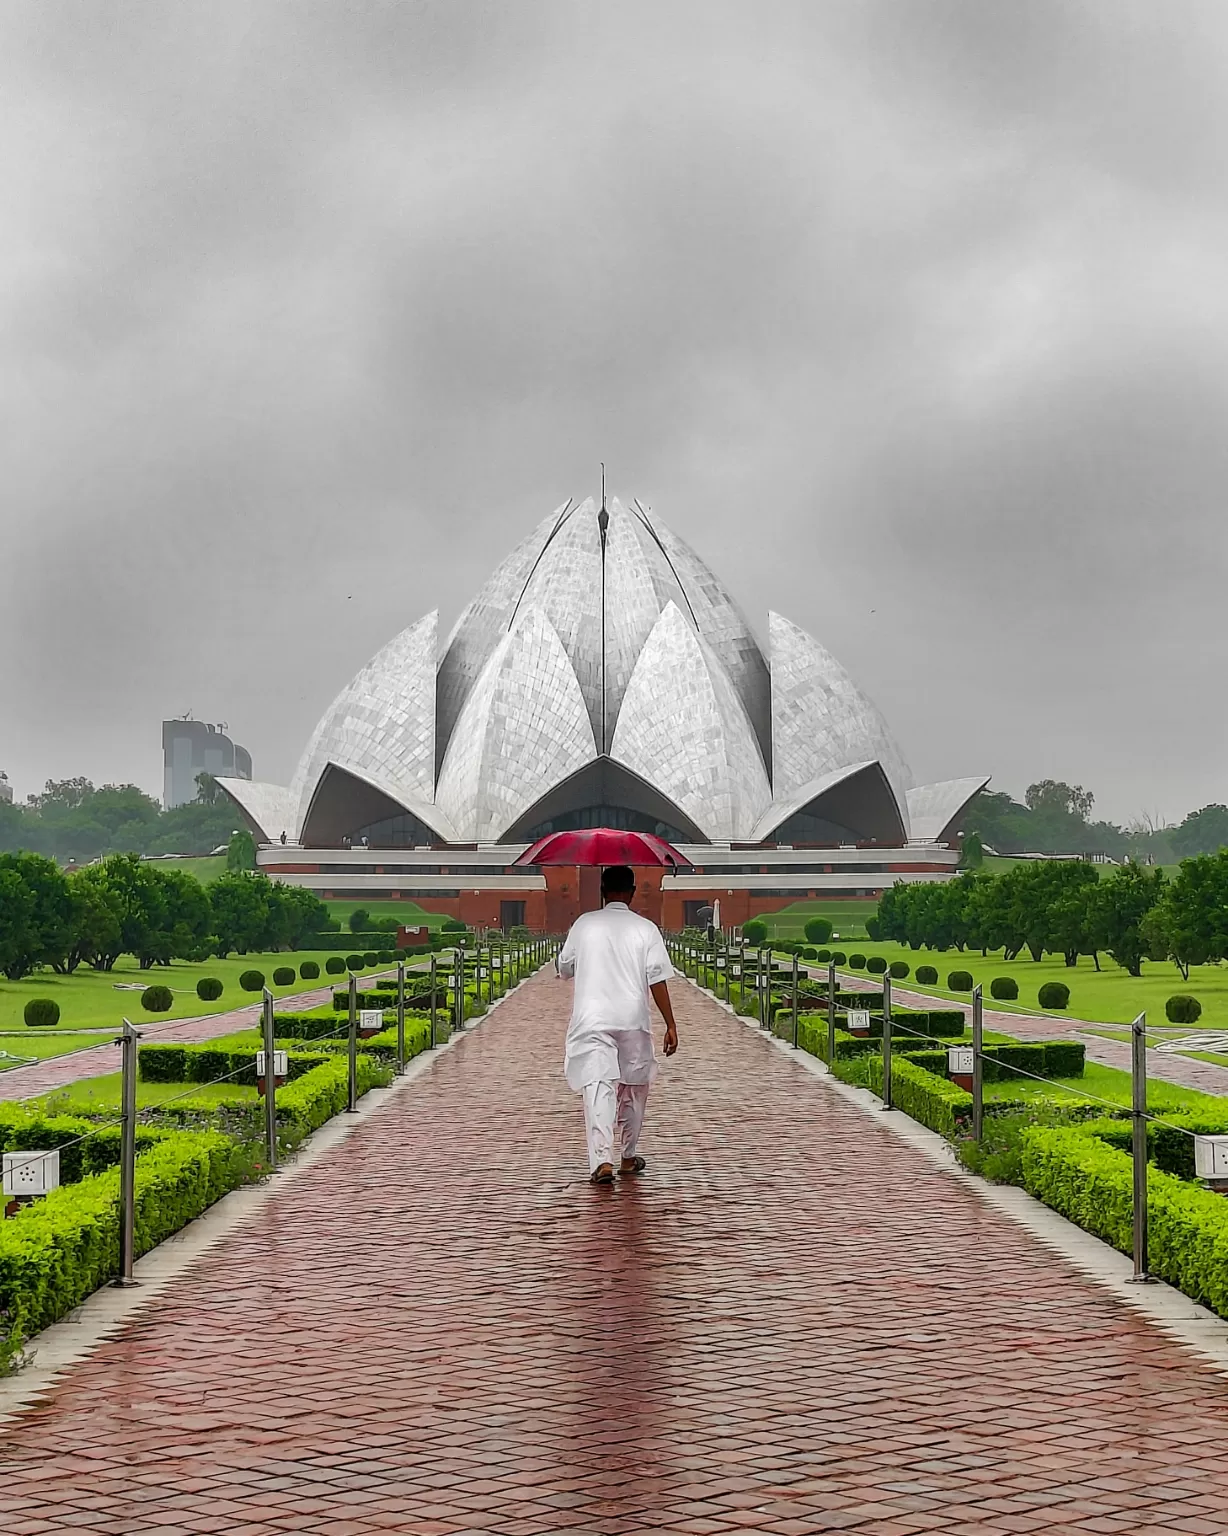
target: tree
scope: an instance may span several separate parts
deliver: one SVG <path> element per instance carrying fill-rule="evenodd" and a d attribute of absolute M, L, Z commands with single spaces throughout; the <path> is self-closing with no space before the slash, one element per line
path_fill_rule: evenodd
<path fill-rule="evenodd" d="M 134 853 L 110 855 L 100 863 L 82 870 L 75 878 L 98 888 L 120 927 L 118 948 L 106 951 L 101 957 L 100 969 L 109 970 L 120 952 L 133 953 L 142 969 L 147 969 L 167 952 L 171 903 L 162 874 Z"/>
<path fill-rule="evenodd" d="M 98 970 L 110 970 L 122 949 L 122 929 L 118 905 L 108 887 L 100 880 L 85 878 L 89 871 L 83 871 L 69 878 L 73 910 L 74 943 L 66 967 L 70 974 L 83 962 Z"/>
<path fill-rule="evenodd" d="M 167 899 L 167 913 L 165 938 L 157 957 L 161 963 L 168 964 L 172 958 L 196 960 L 208 958 L 211 948 L 208 941 L 211 933 L 213 915 L 209 898 L 202 884 L 193 876 L 182 870 L 164 869 L 158 872 Z"/>
<path fill-rule="evenodd" d="M 299 949 L 308 935 L 321 931 L 328 916 L 328 910 L 324 903 L 310 891 L 278 882 L 269 882 L 268 894 L 269 918 L 264 942 L 270 947 Z"/>
<path fill-rule="evenodd" d="M 233 950 L 241 954 L 262 947 L 269 925 L 269 882 L 267 877 L 253 872 L 229 871 L 210 884 L 207 889 L 212 911 L 217 954 L 223 958 Z"/>
<path fill-rule="evenodd" d="M 17 871 L 10 856 L 0 857 L 0 968 L 10 980 L 20 980 L 32 966 L 32 957 L 37 948 L 37 931 L 34 896 Z"/>
<path fill-rule="evenodd" d="M 256 845 L 251 833 L 246 830 L 238 830 L 233 832 L 230 838 L 227 851 L 227 870 L 231 872 L 240 871 L 250 871 L 256 869 Z"/>
<path fill-rule="evenodd" d="M 370 915 L 368 909 L 356 908 L 349 915 L 348 926 L 350 933 L 360 933 L 369 931 Z"/>
<path fill-rule="evenodd" d="M 1081 821 L 1087 821 L 1094 803 L 1094 794 L 1078 785 L 1072 786 L 1062 781 L 1047 779 L 1028 786 L 1025 795 L 1025 803 L 1028 809 L 1036 813 L 1054 814 L 1073 817 Z"/>
<path fill-rule="evenodd" d="M 1142 932 L 1148 953 L 1155 957 L 1168 956 L 1188 981 L 1189 966 L 1228 957 L 1228 850 L 1183 861 L 1176 877 L 1163 888 L 1163 894 L 1143 919 Z"/>
<path fill-rule="evenodd" d="M 1228 846 L 1228 806 L 1214 802 L 1188 814 L 1181 823 L 1169 833 L 1169 840 L 1175 854 L 1181 859 L 1215 853 Z"/>
<path fill-rule="evenodd" d="M 979 834 L 974 831 L 963 836 L 961 843 L 961 852 L 959 866 L 960 870 L 978 870 L 982 868 L 984 863 L 984 849 L 982 840 Z"/>
<path fill-rule="evenodd" d="M 0 866 L 13 872 L 30 899 L 20 903 L 20 921 L 9 930 L 5 970 L 11 979 L 17 979 L 41 965 L 48 964 L 63 972 L 73 943 L 72 902 L 67 880 L 54 862 L 36 853 L 0 854 Z"/>
<path fill-rule="evenodd" d="M 1164 889 L 1164 874 L 1160 868 L 1151 869 L 1128 862 L 1099 883 L 1093 906 L 1093 919 L 1096 941 L 1132 976 L 1141 977 L 1141 963 L 1150 951 L 1147 922 L 1148 915 L 1161 899 Z"/>
<path fill-rule="evenodd" d="M 212 773 L 203 771 L 196 775 L 195 781 L 197 788 L 196 803 L 211 807 L 229 804 L 229 798 Z"/>

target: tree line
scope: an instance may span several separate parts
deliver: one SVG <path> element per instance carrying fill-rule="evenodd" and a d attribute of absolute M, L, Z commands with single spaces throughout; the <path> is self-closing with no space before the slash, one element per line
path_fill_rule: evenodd
<path fill-rule="evenodd" d="M 270 880 L 261 872 L 232 870 L 205 886 L 187 872 L 145 862 L 133 852 L 111 855 L 76 872 L 65 873 L 54 860 L 37 853 L 0 854 L 0 971 L 14 981 L 43 966 L 68 975 L 82 965 L 109 972 L 121 954 L 132 953 L 143 970 L 178 959 L 199 960 L 236 953 L 299 947 L 311 935 L 331 927 L 327 907 L 311 892 Z"/>
<path fill-rule="evenodd" d="M 944 884 L 898 884 L 884 894 L 867 928 L 871 937 L 907 944 L 911 948 L 1002 950 L 1007 961 L 1026 951 L 1037 961 L 1046 953 L 1060 953 L 1069 967 L 1089 955 L 1098 969 L 1102 952 L 1136 977 L 1144 960 L 1171 960 L 1187 980 L 1190 966 L 1228 958 L 1228 850 L 1184 860 L 1171 880 L 1159 869 L 1128 862 L 1100 879 L 1095 866 L 1080 861 L 1042 860 L 1019 865 L 999 875 L 967 872 Z"/>
<path fill-rule="evenodd" d="M 134 785 L 105 785 L 98 789 L 86 777 L 47 782 L 42 794 L 29 796 L 24 804 L 0 800 L 0 851 L 32 851 L 54 858 L 62 864 L 83 863 L 112 852 L 201 854 L 226 843 L 240 820 L 234 806 L 207 773 L 198 776 L 198 799 L 165 812 L 157 801 Z"/>

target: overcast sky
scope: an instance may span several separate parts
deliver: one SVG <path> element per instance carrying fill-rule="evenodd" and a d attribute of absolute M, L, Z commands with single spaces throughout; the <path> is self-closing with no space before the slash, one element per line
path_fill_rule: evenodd
<path fill-rule="evenodd" d="M 500 556 L 565 497 L 596 493 L 602 458 L 615 494 L 638 497 L 706 556 L 764 636 L 769 605 L 816 632 L 885 711 L 920 780 L 984 771 L 1013 793 L 1044 775 L 1082 782 L 1115 820 L 1228 800 L 1225 692 L 1228 450 L 1228 7 L 1219 0 L 971 0 L 517 3 L 6 2 L 0 21 L 0 755 L 19 796 L 76 773 L 161 790 L 160 719 L 184 711 L 230 724 L 263 778 L 285 782 L 318 715 L 373 650 L 433 605 L 448 625 Z"/>

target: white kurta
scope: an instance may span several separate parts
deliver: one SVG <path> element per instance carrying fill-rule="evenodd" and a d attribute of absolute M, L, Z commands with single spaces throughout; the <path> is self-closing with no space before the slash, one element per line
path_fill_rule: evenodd
<path fill-rule="evenodd" d="M 631 911 L 625 903 L 611 902 L 600 911 L 583 914 L 573 926 L 558 958 L 560 975 L 576 978 L 573 1006 L 565 1047 L 565 1072 L 569 1086 L 576 1092 L 595 1082 L 646 1084 L 656 1078 L 650 987 L 673 976 L 674 970 L 657 925 Z"/>

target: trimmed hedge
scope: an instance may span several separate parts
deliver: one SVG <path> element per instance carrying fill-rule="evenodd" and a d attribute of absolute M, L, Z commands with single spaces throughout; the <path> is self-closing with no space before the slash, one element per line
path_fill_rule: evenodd
<path fill-rule="evenodd" d="M 60 1318 L 119 1273 L 118 1168 L 112 1168 L 74 1184 L 64 1185 L 0 1224 L 0 1308 L 6 1352 L 10 1357 L 23 1341 Z M 136 1163 L 134 1218 L 136 1252 L 139 1257 L 176 1232 L 246 1177 L 246 1159 L 230 1138 L 215 1130 L 168 1135 L 142 1152 Z"/>
<path fill-rule="evenodd" d="M 181 1045 L 166 1043 L 150 1043 L 138 1047 L 138 1080 L 152 1083 L 210 1083 L 226 1077 L 235 1087 L 256 1086 L 255 1046 L 245 1049 L 215 1045 Z M 287 1060 L 288 1076 L 291 1081 L 323 1063 L 327 1059 L 318 1053 L 290 1052 Z"/>
<path fill-rule="evenodd" d="M 380 956 L 379 952 L 373 951 L 366 951 L 362 957 L 365 967 L 373 967 L 380 963 Z"/>
<path fill-rule="evenodd" d="M 921 985 L 936 985 L 938 981 L 938 970 L 931 965 L 922 965 L 917 968 L 915 976 L 917 983 Z"/>
<path fill-rule="evenodd" d="M 808 919 L 804 925 L 804 936 L 809 943 L 818 945 L 826 943 L 832 936 L 833 926 L 829 920 L 819 916 Z"/>
<path fill-rule="evenodd" d="M 754 946 L 762 946 L 767 938 L 767 925 L 762 920 L 753 919 L 742 926 L 742 938 L 747 945 Z"/>
<path fill-rule="evenodd" d="M 993 999 L 1000 1000 L 1017 1000 L 1019 993 L 1018 983 L 1013 977 L 1002 976 L 993 978 L 990 984 L 990 994 Z"/>
<path fill-rule="evenodd" d="M 60 1176 L 62 1184 L 71 1184 L 116 1165 L 119 1159 L 121 1130 L 118 1125 L 101 1126 L 86 1118 L 68 1115 L 50 1115 L 16 1104 L 0 1105 L 0 1152 L 60 1149 Z M 163 1138 L 166 1132 L 138 1124 L 136 1135 L 138 1151 Z"/>
<path fill-rule="evenodd" d="M 1024 1189 L 1067 1218 L 1128 1255 L 1132 1250 L 1133 1171 L 1131 1158 L 1083 1128 L 1035 1127 L 1023 1131 L 1021 1160 Z M 1223 1316 L 1228 1316 L 1228 1202 L 1221 1196 L 1154 1168 L 1148 1169 L 1149 1265 L 1151 1272 Z"/>
<path fill-rule="evenodd" d="M 141 1005 L 144 1010 L 151 1013 L 163 1013 L 168 1011 L 173 1007 L 174 999 L 170 988 L 161 984 L 155 984 L 145 988 L 141 996 Z"/>
<path fill-rule="evenodd" d="M 35 998 L 27 1001 L 23 1011 L 24 1024 L 28 1027 L 54 1027 L 62 1014 L 58 1003 L 54 999 Z"/>
<path fill-rule="evenodd" d="M 261 991 L 265 986 L 265 976 L 260 970 L 250 969 L 241 973 L 239 979 L 240 989 L 252 993 Z"/>
<path fill-rule="evenodd" d="M 947 988 L 952 991 L 961 992 L 969 992 L 973 990 L 974 982 L 972 974 L 964 970 L 956 970 L 949 973 L 947 977 Z"/>
<path fill-rule="evenodd" d="M 1065 1009 L 1069 1003 L 1070 991 L 1068 986 L 1063 983 L 1055 981 L 1043 983 L 1038 992 L 1038 1002 L 1041 1008 L 1057 1010 Z"/>
<path fill-rule="evenodd" d="M 273 985 L 279 987 L 292 986 L 298 978 L 293 967 L 277 967 L 273 973 Z"/>
<path fill-rule="evenodd" d="M 886 974 L 888 968 L 887 961 L 882 956 L 871 956 L 866 963 L 866 969 L 869 974 L 880 975 Z"/>
<path fill-rule="evenodd" d="M 299 968 L 300 979 L 314 981 L 320 977 L 320 967 L 317 961 L 308 960 L 302 963 Z M 339 970 L 345 969 L 342 965 Z"/>
<path fill-rule="evenodd" d="M 1202 1012 L 1201 1002 L 1194 996 L 1177 994 L 1168 998 L 1165 1005 L 1166 1018 L 1172 1023 L 1185 1024 L 1195 1023 L 1200 1017 Z"/>
<path fill-rule="evenodd" d="M 829 963 L 832 958 L 832 951 L 828 948 L 819 948 L 815 954 L 816 961 L 823 964 Z"/>
<path fill-rule="evenodd" d="M 847 963 L 851 969 L 858 970 L 864 970 L 866 967 L 866 955 L 859 953 L 853 953 L 849 955 Z"/>
<path fill-rule="evenodd" d="M 902 980 L 908 977 L 910 973 L 910 967 L 907 962 L 900 960 L 896 960 L 891 963 L 889 967 L 889 973 L 892 978 L 896 980 Z"/>
<path fill-rule="evenodd" d="M 325 970 L 328 975 L 340 975 L 345 973 L 347 967 L 344 958 L 337 956 L 330 956 L 325 962 Z"/>
<path fill-rule="evenodd" d="M 897 1108 L 949 1140 L 955 1140 L 972 1116 L 972 1095 L 947 1079 L 918 1066 L 911 1057 L 893 1057 L 892 1072 L 892 1099 Z M 884 1080 L 882 1055 L 872 1054 L 863 1058 L 867 1086 L 881 1098 Z"/>
<path fill-rule="evenodd" d="M 346 956 L 346 967 L 352 971 L 357 971 L 365 968 L 365 955 L 352 953 Z"/>
<path fill-rule="evenodd" d="M 837 950 L 833 950 L 830 957 L 830 961 L 838 967 L 845 965 L 847 962 L 847 956 L 845 952 Z"/>
<path fill-rule="evenodd" d="M 224 989 L 223 983 L 219 978 L 213 977 L 200 978 L 196 985 L 196 992 L 199 999 L 208 1002 L 214 1001 L 221 997 Z"/>

